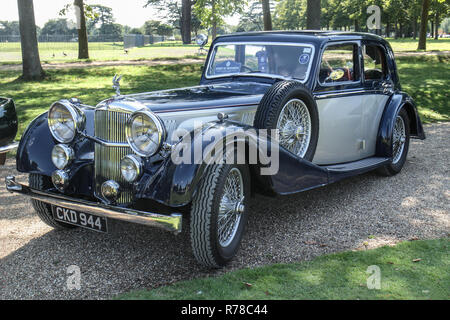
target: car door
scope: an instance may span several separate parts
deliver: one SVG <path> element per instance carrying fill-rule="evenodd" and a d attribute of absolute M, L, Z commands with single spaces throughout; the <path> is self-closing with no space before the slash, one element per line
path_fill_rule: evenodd
<path fill-rule="evenodd" d="M 360 41 L 344 41 L 342 42 L 329 42 L 321 51 L 320 61 L 314 93 L 318 108 L 319 116 L 319 136 L 317 148 L 313 162 L 320 165 L 336 164 L 354 161 L 361 159 L 361 149 L 363 145 L 363 133 L 362 124 L 363 110 L 362 106 L 364 102 L 362 95 L 364 93 L 361 76 Z"/>
<path fill-rule="evenodd" d="M 361 46 L 362 52 L 362 64 L 363 70 L 362 77 L 364 89 L 364 101 L 362 111 L 362 130 L 364 146 L 361 149 L 361 156 L 364 158 L 375 155 L 376 144 L 376 140 L 381 118 L 387 102 L 393 91 L 393 86 L 392 77 L 388 67 L 387 61 L 386 50 L 381 44 L 373 41 L 363 41 Z"/>

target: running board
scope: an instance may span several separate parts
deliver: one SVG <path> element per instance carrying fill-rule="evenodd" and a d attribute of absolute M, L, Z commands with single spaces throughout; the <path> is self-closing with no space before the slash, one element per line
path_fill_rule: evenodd
<path fill-rule="evenodd" d="M 329 174 L 329 184 L 345 178 L 356 175 L 364 173 L 370 171 L 387 164 L 390 162 L 390 158 L 380 157 L 372 157 L 353 162 L 346 163 L 326 166 L 320 166 L 327 170 Z"/>

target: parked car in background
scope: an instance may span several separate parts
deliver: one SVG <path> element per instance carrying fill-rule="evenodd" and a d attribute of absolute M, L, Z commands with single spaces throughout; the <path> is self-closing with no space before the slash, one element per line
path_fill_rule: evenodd
<path fill-rule="evenodd" d="M 18 144 L 14 142 L 17 133 L 18 127 L 18 122 L 14 103 L 12 99 L 4 98 L 0 97 L 0 165 L 4 165 L 6 158 L 6 153 L 17 148 Z"/>
<path fill-rule="evenodd" d="M 68 229 L 79 226 L 98 231 L 107 232 L 107 219 L 116 219 L 160 227 L 179 233 L 182 227 L 182 216 L 190 216 L 190 234 L 193 253 L 200 263 L 209 267 L 222 267 L 234 257 L 240 245 L 249 214 L 249 200 L 252 194 L 285 195 L 321 187 L 348 177 L 374 170 L 389 177 L 400 172 L 407 158 L 410 138 L 426 139 L 414 101 L 401 87 L 393 52 L 388 42 L 378 36 L 364 33 L 278 31 L 234 34 L 217 37 L 210 47 L 199 86 L 127 95 L 120 95 L 119 77 L 113 78 L 117 96 L 102 101 L 96 106 L 85 105 L 76 99 L 63 99 L 51 105 L 49 111 L 36 118 L 25 131 L 17 151 L 17 171 L 29 174 L 29 185 L 18 184 L 13 176 L 6 178 L 7 190 L 31 196 L 34 208 L 43 221 L 55 228 Z M 213 154 L 219 159 L 230 154 L 237 157 L 244 155 L 241 162 L 210 163 L 205 161 L 189 161 L 196 157 Z M 251 157 L 248 151 L 255 147 L 264 155 L 268 146 L 279 146 L 279 151 L 269 164 L 264 157 Z M 276 160 L 280 163 L 278 169 L 269 174 L 262 173 Z M 187 161 L 176 163 L 173 154 L 187 157 Z M 215 148 L 225 144 L 231 148 L 225 151 Z M 190 153 L 179 147 L 192 146 Z"/>

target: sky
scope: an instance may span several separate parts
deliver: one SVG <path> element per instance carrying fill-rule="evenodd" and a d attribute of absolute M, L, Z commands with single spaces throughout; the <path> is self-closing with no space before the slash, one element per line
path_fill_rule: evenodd
<path fill-rule="evenodd" d="M 146 1 L 144 0 L 93 0 L 86 2 L 90 4 L 98 4 L 110 7 L 113 9 L 113 14 L 117 23 L 134 27 L 140 27 L 148 20 L 158 20 L 158 10 L 149 7 L 147 8 L 142 8 Z M 41 27 L 50 19 L 60 18 L 59 11 L 68 3 L 73 3 L 73 0 L 34 0 L 35 19 L 38 26 Z M 1 0 L 0 9 L 0 20 L 7 20 L 9 21 L 18 20 L 17 0 Z M 237 17 L 231 17 L 225 21 L 231 24 L 237 24 L 238 22 Z M 75 21 L 75 17 L 72 11 L 67 17 L 71 20 Z"/>

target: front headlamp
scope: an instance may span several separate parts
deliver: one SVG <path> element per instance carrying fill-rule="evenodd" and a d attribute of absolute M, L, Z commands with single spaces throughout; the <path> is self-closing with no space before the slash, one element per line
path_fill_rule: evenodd
<path fill-rule="evenodd" d="M 166 138 L 166 131 L 163 122 L 153 112 L 147 111 L 136 111 L 129 119 L 126 126 L 126 134 L 128 143 L 134 152 L 140 156 L 145 157 L 150 157 L 157 153 L 160 150 L 163 143 Z"/>
<path fill-rule="evenodd" d="M 50 108 L 48 112 L 48 125 L 51 133 L 56 140 L 61 143 L 67 143 L 71 142 L 75 138 L 77 131 L 83 130 L 84 122 L 84 115 L 81 110 L 76 107 L 66 100 L 60 100 L 62 101 L 55 102 Z"/>

